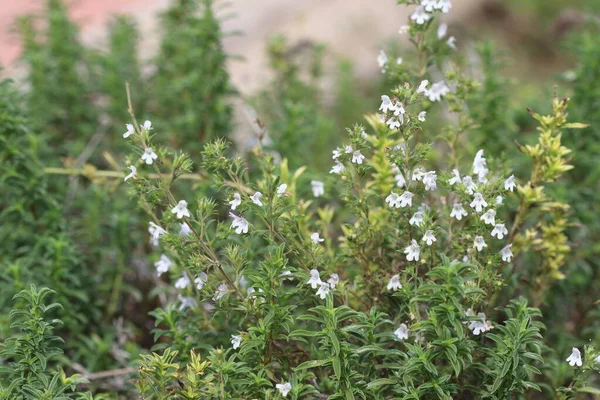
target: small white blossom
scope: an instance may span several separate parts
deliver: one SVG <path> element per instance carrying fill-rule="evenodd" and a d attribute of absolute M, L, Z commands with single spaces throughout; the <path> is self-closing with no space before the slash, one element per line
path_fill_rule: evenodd
<path fill-rule="evenodd" d="M 318 244 L 319 242 L 323 242 L 324 240 L 325 239 L 321 238 L 318 232 L 315 232 L 311 234 L 311 240 L 314 244 Z"/>
<path fill-rule="evenodd" d="M 405 323 L 401 323 L 403 324 L 400 324 L 399 328 L 394 331 L 394 335 L 396 336 L 397 340 L 404 340 L 408 339 L 409 335 L 409 331 L 408 327 Z"/>
<path fill-rule="evenodd" d="M 286 279 L 289 281 L 293 281 L 292 272 L 288 270 L 283 270 L 282 273 L 279 274 L 279 277 L 283 278 L 287 277 Z"/>
<path fill-rule="evenodd" d="M 460 203 L 454 203 L 453 206 L 450 216 L 456 218 L 457 220 L 461 220 L 465 215 L 465 218 L 468 214 Z"/>
<path fill-rule="evenodd" d="M 492 209 L 490 209 L 481 216 L 480 219 L 484 221 L 484 223 L 491 225 L 495 225 L 495 221 L 496 211 Z"/>
<path fill-rule="evenodd" d="M 131 172 L 126 176 L 124 177 L 124 181 L 127 181 L 128 179 L 136 177 L 137 170 L 135 166 L 131 165 L 127 168 L 129 168 Z"/>
<path fill-rule="evenodd" d="M 233 348 L 234 350 L 238 348 L 239 348 L 240 344 L 241 344 L 242 338 L 240 335 L 232 335 L 230 340 Z"/>
<path fill-rule="evenodd" d="M 329 280 L 328 278 L 327 282 L 332 290 L 335 289 L 340 280 L 339 277 L 339 275 L 335 273 L 333 273 L 332 275 L 331 273 Z"/>
<path fill-rule="evenodd" d="M 382 72 L 386 72 L 385 71 L 388 61 L 388 57 L 384 50 L 380 50 L 380 51 L 377 58 L 377 62 Z"/>
<path fill-rule="evenodd" d="M 341 156 L 341 149 L 337 148 L 338 149 L 333 150 L 332 155 L 332 159 L 336 160 L 338 158 Z"/>
<path fill-rule="evenodd" d="M 156 268 L 157 272 L 157 276 L 159 276 L 159 277 L 164 273 L 168 272 L 171 267 L 173 266 L 173 262 L 165 255 L 163 254 L 158 261 L 155 262 L 154 265 Z"/>
<path fill-rule="evenodd" d="M 153 246 L 157 246 L 159 243 L 159 237 L 168 232 L 153 222 L 149 222 L 148 232 L 150 233 L 151 237 L 150 242 Z"/>
<path fill-rule="evenodd" d="M 363 161 L 365 158 L 366 157 L 361 154 L 360 150 L 358 150 L 353 153 L 352 162 L 353 163 L 359 164 L 359 165 L 363 163 Z"/>
<path fill-rule="evenodd" d="M 311 183 L 312 190 L 314 198 L 315 197 L 319 197 L 325 193 L 324 186 L 324 182 L 320 181 L 312 180 Z"/>
<path fill-rule="evenodd" d="M 410 192 L 409 191 L 405 191 L 399 198 L 401 207 L 412 206 L 412 199 L 414 195 Z"/>
<path fill-rule="evenodd" d="M 386 122 L 387 126 L 388 124 L 389 129 L 396 129 L 400 127 L 401 125 L 401 123 L 399 119 L 394 117 L 390 117 Z"/>
<path fill-rule="evenodd" d="M 441 98 L 445 96 L 450 90 L 448 86 L 442 81 L 440 81 L 433 84 L 426 94 L 429 100 L 433 102 L 436 102 L 441 100 Z"/>
<path fill-rule="evenodd" d="M 131 135 L 135 133 L 134 126 L 131 124 L 126 124 L 126 129 L 128 130 L 124 133 L 123 134 L 123 138 L 127 138 Z"/>
<path fill-rule="evenodd" d="M 310 278 L 307 282 L 307 284 L 310 284 L 312 289 L 316 289 L 318 286 L 322 284 L 318 270 L 314 269 L 310 270 L 310 272 L 311 277 Z"/>
<path fill-rule="evenodd" d="M 190 213 L 188 209 L 187 208 L 188 203 L 184 200 L 180 200 L 176 206 L 171 210 L 171 213 L 176 214 L 177 218 L 180 219 L 185 216 L 189 218 L 190 217 Z"/>
<path fill-rule="evenodd" d="M 152 126 L 152 125 L 151 121 L 147 120 L 146 120 L 142 126 L 142 129 L 146 131 L 147 131 L 151 130 Z"/>
<path fill-rule="evenodd" d="M 512 192 L 516 186 L 515 179 L 514 175 L 511 175 L 510 177 L 505 180 L 504 184 L 505 190 L 509 190 Z"/>
<path fill-rule="evenodd" d="M 426 94 L 428 90 L 427 87 L 429 83 L 429 81 L 427 80 L 422 80 L 417 90 L 417 93 L 422 93 Z"/>
<path fill-rule="evenodd" d="M 394 107 L 393 114 L 398 117 L 400 117 L 401 122 L 403 122 L 403 116 L 406 112 L 404 108 L 402 103 L 398 102 L 397 101 L 394 105 Z"/>
<path fill-rule="evenodd" d="M 194 280 L 197 290 L 202 290 L 202 289 L 208 280 L 208 277 L 206 273 L 205 272 L 201 272 Z"/>
<path fill-rule="evenodd" d="M 484 200 L 482 195 L 478 192 L 474 194 L 474 200 L 473 200 L 470 205 L 472 209 L 473 207 L 477 213 L 481 212 L 484 208 L 488 206 L 488 203 Z"/>
<path fill-rule="evenodd" d="M 431 246 L 433 243 L 437 241 L 432 230 L 427 230 L 424 235 L 422 239 L 422 241 L 426 242 L 427 244 L 427 245 Z"/>
<path fill-rule="evenodd" d="M 287 189 L 287 184 L 284 183 L 284 184 L 279 185 L 278 189 L 277 187 L 277 196 L 280 197 L 285 194 L 285 192 Z"/>
<path fill-rule="evenodd" d="M 389 205 L 391 207 L 399 208 L 401 203 L 400 198 L 400 197 L 397 193 L 391 192 L 391 194 L 387 196 L 385 200 Z"/>
<path fill-rule="evenodd" d="M 402 288 L 402 284 L 400 283 L 400 279 L 399 275 L 393 275 L 387 285 L 387 290 L 392 290 L 396 291 Z"/>
<path fill-rule="evenodd" d="M 239 217 L 234 214 L 230 212 L 229 215 L 233 220 L 231 227 L 235 229 L 236 234 L 248 233 L 249 224 L 247 220 L 246 221 L 243 217 Z"/>
<path fill-rule="evenodd" d="M 448 180 L 448 184 L 451 185 L 462 182 L 461 181 L 461 179 L 460 174 L 458 169 L 454 169 L 452 170 L 453 174 L 453 177 Z"/>
<path fill-rule="evenodd" d="M 486 169 L 486 160 L 483 156 L 483 151 L 481 148 L 476 154 L 473 164 L 473 173 L 478 175 L 483 171 Z"/>
<path fill-rule="evenodd" d="M 500 252 L 501 256 L 503 261 L 508 262 L 510 262 L 513 256 L 514 256 L 511 250 L 512 244 L 509 244 L 503 248 Z"/>
<path fill-rule="evenodd" d="M 426 171 L 425 169 L 421 167 L 418 167 L 413 170 L 412 177 L 411 179 L 414 181 L 421 181 L 426 173 Z"/>
<path fill-rule="evenodd" d="M 600 355 L 598 356 L 595 358 L 594 357 L 594 362 L 596 363 L 600 363 Z"/>
<path fill-rule="evenodd" d="M 411 226 L 412 225 L 421 226 L 423 222 L 423 212 L 419 211 L 418 211 L 410 218 L 409 222 Z"/>
<path fill-rule="evenodd" d="M 325 299 L 328 293 L 330 293 L 331 289 L 330 285 L 327 283 L 320 282 L 319 288 L 316 293 L 316 295 L 320 297 L 321 299 Z"/>
<path fill-rule="evenodd" d="M 406 184 L 406 182 L 403 175 L 401 173 L 397 173 L 394 177 L 394 178 L 396 182 L 396 186 L 400 188 L 404 187 Z"/>
<path fill-rule="evenodd" d="M 486 317 L 484 313 L 479 313 L 478 312 L 477 317 L 481 320 L 471 321 L 468 327 L 473 333 L 473 334 L 478 335 L 492 329 L 494 327 L 488 322 Z"/>
<path fill-rule="evenodd" d="M 178 294 L 178 299 L 181 303 L 179 307 L 179 311 L 182 311 L 187 308 L 196 308 L 198 305 L 197 301 L 192 297 L 185 297 L 180 294 Z"/>
<path fill-rule="evenodd" d="M 242 202 L 241 197 L 239 193 L 234 193 L 234 197 L 233 200 L 229 201 L 230 207 L 231 205 L 231 210 L 236 210 L 236 209 L 241 203 Z"/>
<path fill-rule="evenodd" d="M 420 247 L 417 242 L 413 239 L 410 244 L 404 251 L 404 253 L 408 255 L 406 256 L 408 261 L 419 261 L 420 251 Z"/>
<path fill-rule="evenodd" d="M 189 278 L 185 272 L 184 272 L 182 276 L 175 282 L 175 288 L 180 289 L 186 289 L 191 283 L 190 279 Z"/>
<path fill-rule="evenodd" d="M 449 47 L 454 50 L 457 50 L 456 43 L 456 38 L 454 36 L 450 36 L 446 42 Z"/>
<path fill-rule="evenodd" d="M 469 195 L 473 195 L 474 191 L 477 189 L 477 185 L 474 182 L 471 176 L 465 176 L 462 181 Z"/>
<path fill-rule="evenodd" d="M 440 10 L 444 13 L 448 13 L 449 11 L 452 7 L 451 0 L 437 0 L 435 8 Z"/>
<path fill-rule="evenodd" d="M 276 384 L 276 386 L 277 390 L 281 393 L 283 397 L 287 397 L 288 393 L 291 391 L 292 387 L 292 385 L 288 382 L 289 383 L 280 384 Z"/>
<path fill-rule="evenodd" d="M 348 145 L 347 147 L 346 145 L 345 152 L 347 154 L 353 153 L 354 150 L 353 150 L 352 146 Z"/>
<path fill-rule="evenodd" d="M 418 6 L 415 10 L 413 14 L 411 15 L 410 19 L 416 23 L 416 24 L 421 25 L 428 21 L 431 17 L 431 15 L 426 12 L 423 6 Z"/>
<path fill-rule="evenodd" d="M 448 25 L 445 23 L 441 23 L 438 28 L 437 33 L 438 39 L 441 39 L 446 36 L 448 28 Z"/>
<path fill-rule="evenodd" d="M 581 367 L 583 363 L 582 362 L 581 354 L 580 350 L 574 347 L 572 348 L 572 352 L 570 355 L 566 360 L 569 364 L 571 366 L 576 366 Z"/>
<path fill-rule="evenodd" d="M 421 122 L 425 122 L 426 116 L 426 111 L 421 111 L 418 115 L 418 120 Z"/>
<path fill-rule="evenodd" d="M 475 236 L 474 241 L 474 247 L 480 252 L 482 251 L 484 247 L 487 247 L 487 245 L 484 240 L 482 236 Z"/>
<path fill-rule="evenodd" d="M 434 191 L 437 187 L 437 176 L 435 171 L 428 171 L 424 175 L 423 174 L 422 181 L 425 186 L 425 190 L 430 191 Z"/>
<path fill-rule="evenodd" d="M 396 64 L 399 65 L 401 65 L 403 62 L 403 58 L 399 57 L 396 60 Z"/>
<path fill-rule="evenodd" d="M 385 113 L 394 110 L 394 106 L 390 98 L 386 95 L 382 95 L 381 98 L 382 101 L 379 110 Z"/>
<path fill-rule="evenodd" d="M 425 10 L 426 11 L 430 13 L 434 11 L 435 8 L 437 3 L 437 0 L 421 0 L 420 4 L 422 5 Z"/>
<path fill-rule="evenodd" d="M 227 285 L 228 284 L 222 283 L 218 286 L 217 290 L 214 295 L 213 298 L 214 301 L 218 301 L 220 300 L 228 294 L 229 290 L 229 289 Z"/>
<path fill-rule="evenodd" d="M 251 196 L 250 195 L 250 200 L 255 204 L 259 206 L 263 206 L 261 199 L 263 196 L 263 194 L 262 193 L 258 191 Z"/>
<path fill-rule="evenodd" d="M 153 163 L 153 161 L 158 158 L 157 154 L 154 152 L 152 148 L 145 148 L 144 152 L 141 157 L 142 162 L 143 161 L 148 165 L 154 164 Z"/>
<path fill-rule="evenodd" d="M 180 230 L 179 235 L 182 236 L 188 236 L 193 233 L 191 229 L 187 223 L 184 222 L 180 224 Z"/>
<path fill-rule="evenodd" d="M 503 203 L 503 197 L 499 195 L 498 197 L 497 195 L 495 202 L 496 200 L 496 205 L 502 205 Z"/>
<path fill-rule="evenodd" d="M 492 236 L 497 236 L 498 239 L 503 239 L 506 234 L 508 234 L 508 231 L 504 224 L 503 223 L 501 224 L 496 224 L 492 232 L 491 233 Z"/>
<path fill-rule="evenodd" d="M 345 169 L 344 165 L 340 162 L 336 160 L 336 164 L 334 165 L 330 171 L 330 173 L 341 174 Z"/>

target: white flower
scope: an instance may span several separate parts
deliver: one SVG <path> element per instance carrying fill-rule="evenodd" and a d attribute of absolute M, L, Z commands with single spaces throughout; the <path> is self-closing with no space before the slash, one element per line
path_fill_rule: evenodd
<path fill-rule="evenodd" d="M 334 165 L 330 171 L 330 173 L 341 174 L 345 169 L 344 165 L 338 161 L 336 159 L 336 164 Z"/>
<path fill-rule="evenodd" d="M 428 90 L 427 87 L 429 83 L 429 81 L 427 80 L 422 80 L 417 90 L 417 93 L 424 93 L 426 94 Z"/>
<path fill-rule="evenodd" d="M 442 97 L 446 95 L 449 91 L 450 90 L 446 84 L 442 81 L 440 81 L 433 84 L 426 94 L 430 101 L 435 102 L 440 101 Z"/>
<path fill-rule="evenodd" d="M 241 203 L 242 202 L 241 197 L 239 193 L 234 193 L 234 197 L 233 200 L 229 201 L 230 207 L 231 205 L 231 210 L 235 210 Z"/>
<path fill-rule="evenodd" d="M 454 169 L 452 170 L 453 174 L 453 177 L 448 180 L 448 184 L 451 185 L 461 182 L 460 174 L 458 169 Z"/>
<path fill-rule="evenodd" d="M 410 191 L 405 191 L 399 198 L 401 207 L 412 206 L 412 203 L 413 193 L 409 192 Z"/>
<path fill-rule="evenodd" d="M 451 1 L 449 0 L 438 0 L 436 4 L 435 8 L 440 10 L 444 13 L 448 13 L 449 11 L 452 7 Z"/>
<path fill-rule="evenodd" d="M 422 241 L 426 242 L 427 244 L 427 245 L 431 246 L 433 243 L 437 241 L 432 230 L 427 230 L 424 235 L 422 239 Z"/>
<path fill-rule="evenodd" d="M 447 34 L 448 26 L 446 23 L 441 23 L 438 28 L 437 33 L 438 39 L 442 39 Z"/>
<path fill-rule="evenodd" d="M 396 64 L 399 65 L 401 65 L 403 62 L 403 58 L 399 57 L 396 60 Z"/>
<path fill-rule="evenodd" d="M 480 149 L 476 154 L 473 164 L 473 173 L 478 175 L 483 171 L 486 169 L 486 160 L 483 156 L 484 149 Z"/>
<path fill-rule="evenodd" d="M 426 112 L 427 111 L 421 111 L 418 115 L 418 120 L 421 122 L 425 122 Z"/>
<path fill-rule="evenodd" d="M 389 129 L 396 129 L 400 127 L 401 125 L 400 119 L 392 117 L 386 121 L 387 126 L 388 124 Z"/>
<path fill-rule="evenodd" d="M 239 348 L 240 344 L 241 344 L 242 338 L 240 335 L 232 335 L 230 340 L 233 348 L 234 350 L 238 348 Z"/>
<path fill-rule="evenodd" d="M 184 222 L 180 224 L 180 230 L 179 235 L 182 236 L 188 236 L 193 233 L 191 229 L 188 224 Z"/>
<path fill-rule="evenodd" d="M 397 193 L 391 192 L 391 194 L 387 196 L 385 200 L 389 205 L 391 207 L 399 208 L 400 206 L 401 200 L 400 202 L 400 197 Z"/>
<path fill-rule="evenodd" d="M 501 196 L 497 196 L 496 199 L 496 205 L 502 205 L 503 203 L 503 197 Z"/>
<path fill-rule="evenodd" d="M 194 308 L 198 306 L 198 304 L 196 300 L 192 297 L 185 297 L 180 294 L 178 294 L 178 298 L 181 303 L 180 308 L 179 306 L 179 311 L 182 311 L 187 308 Z"/>
<path fill-rule="evenodd" d="M 175 288 L 180 289 L 186 289 L 191 283 L 190 279 L 189 278 L 185 272 L 184 272 L 182 276 L 177 280 L 175 284 Z"/>
<path fill-rule="evenodd" d="M 154 265 L 156 268 L 157 272 L 157 276 L 159 276 L 159 277 L 164 273 L 168 272 L 171 267 L 173 263 L 166 255 L 162 254 L 159 260 L 154 263 Z"/>
<path fill-rule="evenodd" d="M 422 179 L 423 183 L 425 186 L 425 190 L 430 191 L 434 191 L 437 187 L 437 176 L 435 171 L 428 171 L 423 175 Z"/>
<path fill-rule="evenodd" d="M 333 273 L 332 275 L 331 273 L 329 280 L 328 278 L 327 282 L 332 290 L 336 287 L 340 280 L 339 277 L 339 275 L 335 273 Z"/>
<path fill-rule="evenodd" d="M 457 49 L 456 44 L 456 38 L 454 36 L 450 36 L 446 42 L 449 47 L 454 50 L 456 50 Z"/>
<path fill-rule="evenodd" d="M 256 193 L 251 196 L 250 195 L 250 200 L 255 204 L 259 206 L 263 206 L 261 199 L 263 196 L 264 195 L 260 192 L 256 192 Z"/>
<path fill-rule="evenodd" d="M 368 135 L 364 130 L 364 128 L 361 132 L 361 138 L 365 139 L 369 136 Z"/>
<path fill-rule="evenodd" d="M 123 134 L 123 138 L 127 138 L 131 135 L 135 133 L 134 126 L 131 124 L 126 124 L 126 129 L 128 130 L 124 133 Z"/>
<path fill-rule="evenodd" d="M 409 336 L 409 332 L 408 327 L 406 324 L 402 323 L 403 324 L 400 324 L 399 328 L 394 331 L 394 335 L 396 336 L 397 340 L 403 340 L 408 339 Z"/>
<path fill-rule="evenodd" d="M 410 225 L 412 225 L 421 226 L 423 222 L 423 212 L 419 211 L 417 211 L 411 218 L 409 221 Z"/>
<path fill-rule="evenodd" d="M 180 200 L 176 206 L 171 210 L 171 213 L 176 214 L 178 219 L 180 219 L 185 216 L 186 217 L 190 217 L 190 214 L 188 209 L 187 208 L 188 203 L 184 200 Z"/>
<path fill-rule="evenodd" d="M 202 290 L 202 289 L 208 280 L 208 277 L 206 273 L 205 272 L 201 272 L 194 280 L 197 290 Z"/>
<path fill-rule="evenodd" d="M 131 165 L 128 167 L 131 171 L 131 173 L 126 176 L 125 175 L 124 181 L 126 181 L 131 178 L 134 178 L 136 175 L 137 170 L 135 166 Z"/>
<path fill-rule="evenodd" d="M 231 228 L 235 228 L 236 235 L 237 234 L 248 233 L 249 224 L 247 220 L 246 221 L 243 217 L 239 217 L 234 214 L 230 212 L 229 215 L 233 220 L 232 225 L 231 223 Z"/>
<path fill-rule="evenodd" d="M 421 0 L 421 6 L 423 6 L 426 12 L 433 12 L 437 3 L 437 0 Z"/>
<path fill-rule="evenodd" d="M 347 147 L 346 145 L 345 152 L 347 154 L 353 153 L 354 150 L 353 150 L 352 146 L 348 145 Z"/>
<path fill-rule="evenodd" d="M 315 197 L 319 197 L 325 193 L 324 186 L 324 182 L 320 181 L 312 180 L 311 183 L 314 198 Z"/>
<path fill-rule="evenodd" d="M 402 174 L 401 173 L 397 173 L 394 177 L 397 187 L 403 188 L 406 184 L 406 182 Z"/>
<path fill-rule="evenodd" d="M 414 181 L 421 181 L 423 177 L 426 173 L 426 171 L 425 169 L 421 167 L 418 167 L 413 170 L 412 177 L 411 179 Z"/>
<path fill-rule="evenodd" d="M 478 335 L 492 329 L 494 327 L 487 320 L 485 314 L 483 313 L 478 313 L 477 316 L 481 320 L 471 321 L 468 327 L 473 333 L 473 334 Z"/>
<path fill-rule="evenodd" d="M 353 163 L 359 164 L 359 165 L 363 163 L 363 161 L 365 158 L 366 157 L 361 154 L 360 150 L 358 150 L 353 153 L 352 162 Z"/>
<path fill-rule="evenodd" d="M 403 122 L 403 116 L 406 112 L 404 108 L 402 103 L 398 102 L 397 101 L 394 105 L 394 107 L 393 114 L 398 117 L 400 117 L 400 121 Z"/>
<path fill-rule="evenodd" d="M 501 224 L 496 224 L 492 232 L 491 233 L 492 236 L 497 236 L 498 239 L 503 239 L 503 238 L 507 233 L 508 235 L 508 231 L 504 224 L 503 223 Z"/>
<path fill-rule="evenodd" d="M 415 12 L 411 15 L 410 19 L 414 21 L 415 21 L 416 24 L 421 25 L 428 21 L 431 17 L 431 15 L 426 12 L 423 6 L 418 6 L 415 10 Z"/>
<path fill-rule="evenodd" d="M 465 186 L 466 190 L 467 190 L 468 194 L 473 195 L 474 191 L 477 189 L 477 185 L 474 182 L 471 176 L 465 176 L 462 181 Z"/>
<path fill-rule="evenodd" d="M 512 192 L 516 186 L 515 179 L 514 175 L 511 175 L 510 177 L 505 180 L 504 184 L 505 190 L 509 190 Z"/>
<path fill-rule="evenodd" d="M 153 246 L 157 246 L 159 242 L 159 237 L 168 232 L 153 222 L 149 222 L 148 232 L 150 233 L 151 237 L 150 242 Z"/>
<path fill-rule="evenodd" d="M 287 189 L 287 184 L 283 183 L 285 184 L 281 184 L 277 189 L 277 196 L 280 197 L 285 194 L 285 192 Z"/>
<path fill-rule="evenodd" d="M 500 252 L 501 256 L 503 261 L 508 262 L 510 262 L 513 256 L 513 254 L 511 250 L 512 244 L 509 244 L 503 248 Z"/>
<path fill-rule="evenodd" d="M 146 131 L 147 131 L 151 130 L 152 126 L 152 125 L 151 121 L 147 120 L 146 120 L 142 126 L 142 129 Z"/>
<path fill-rule="evenodd" d="M 566 360 L 569 364 L 570 366 L 574 366 L 576 365 L 580 367 L 582 366 L 582 361 L 581 354 L 580 350 L 574 347 L 572 348 L 572 352 L 570 355 Z"/>
<path fill-rule="evenodd" d="M 310 272 L 311 277 L 307 282 L 307 284 L 310 284 L 312 289 L 316 289 L 318 286 L 322 284 L 318 270 L 314 269 L 313 268 Z"/>
<path fill-rule="evenodd" d="M 453 206 L 452 210 L 450 214 L 450 217 L 455 217 L 457 220 L 461 220 L 463 216 L 467 216 L 468 215 L 461 203 L 454 203 Z"/>
<path fill-rule="evenodd" d="M 404 251 L 405 254 L 407 254 L 407 260 L 410 261 L 418 261 L 419 259 L 420 251 L 420 247 L 417 242 L 413 239 L 410 244 Z"/>
<path fill-rule="evenodd" d="M 148 166 L 149 165 L 153 164 L 153 160 L 157 159 L 158 157 L 156 153 L 154 152 L 152 148 L 145 148 L 145 150 L 141 157 L 141 160 L 145 162 Z"/>
<path fill-rule="evenodd" d="M 323 242 L 324 240 L 322 237 L 321 239 L 318 232 L 315 232 L 311 234 L 311 240 L 314 244 L 318 244 L 319 242 Z"/>
<path fill-rule="evenodd" d="M 477 213 L 482 212 L 483 208 L 488 206 L 488 203 L 485 201 L 480 193 L 475 193 L 474 196 L 474 200 L 473 200 L 470 205 L 472 209 L 473 207 Z"/>
<path fill-rule="evenodd" d="M 214 295 L 213 298 L 214 301 L 218 301 L 228 294 L 229 290 L 229 289 L 227 285 L 228 284 L 222 283 L 218 286 L 217 290 Z"/>
<path fill-rule="evenodd" d="M 394 110 L 394 106 L 390 98 L 386 95 L 382 95 L 381 98 L 382 102 L 379 108 L 379 110 L 385 113 L 389 111 L 393 111 Z"/>
<path fill-rule="evenodd" d="M 400 283 L 400 279 L 399 275 L 393 275 L 387 285 L 387 290 L 398 290 L 402 288 L 402 284 Z"/>
<path fill-rule="evenodd" d="M 330 285 L 327 283 L 320 282 L 319 288 L 316 293 L 316 295 L 320 297 L 321 299 L 325 299 L 328 293 L 330 293 L 331 289 Z"/>
<path fill-rule="evenodd" d="M 280 384 L 276 384 L 276 386 L 277 390 L 281 393 L 283 397 L 287 397 L 288 393 L 291 391 L 292 387 L 292 385 L 288 382 L 289 383 Z"/>
<path fill-rule="evenodd" d="M 594 359 L 595 364 L 596 363 L 600 363 L 600 355 L 598 356 Z"/>
<path fill-rule="evenodd" d="M 282 273 L 279 274 L 279 277 L 283 278 L 287 277 L 286 279 L 289 281 L 293 281 L 292 272 L 288 270 L 283 270 Z"/>
<path fill-rule="evenodd" d="M 377 58 L 377 62 L 383 73 L 385 71 L 388 61 L 388 57 L 385 52 L 384 50 L 380 50 L 380 51 Z"/>
<path fill-rule="evenodd" d="M 337 149 L 333 150 L 332 155 L 332 159 L 336 160 L 337 158 L 341 156 L 341 151 L 338 147 Z"/>
<path fill-rule="evenodd" d="M 492 209 L 490 209 L 481 216 L 480 219 L 484 221 L 484 223 L 491 225 L 494 225 L 495 223 L 495 219 L 496 211 Z"/>
<path fill-rule="evenodd" d="M 482 251 L 484 247 L 487 247 L 487 245 L 484 240 L 482 236 L 475 236 L 474 241 L 474 247 L 480 252 Z"/>

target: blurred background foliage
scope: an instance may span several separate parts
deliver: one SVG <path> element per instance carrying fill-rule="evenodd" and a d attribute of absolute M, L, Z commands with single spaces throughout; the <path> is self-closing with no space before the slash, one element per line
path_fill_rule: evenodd
<path fill-rule="evenodd" d="M 331 152 L 355 123 L 365 123 L 363 115 L 376 109 L 381 88 L 402 76 L 402 65 L 397 66 L 399 74 L 378 75 L 362 80 L 356 78 L 352 60 L 338 59 L 322 44 L 305 41 L 291 44 L 284 36 L 272 37 L 265 46 L 269 56 L 270 80 L 252 96 L 240 96 L 230 82 L 225 64 L 230 57 L 222 47 L 223 32 L 212 0 L 173 0 L 160 19 L 161 42 L 157 54 L 149 58 L 143 52 L 135 19 L 117 15 L 107 27 L 109 42 L 104 51 L 83 46 L 75 23 L 68 18 L 64 0 L 47 0 L 45 13 L 18 20 L 26 79 L 16 84 L 4 80 L 0 85 L 0 194 L 0 337 L 7 338 L 11 296 L 33 284 L 52 288 L 51 298 L 65 307 L 50 311 L 65 322 L 53 332 L 66 339 L 57 365 L 84 374 L 129 367 L 154 343 L 150 331 L 155 323 L 148 313 L 161 304 L 161 293 L 166 290 L 150 264 L 158 258 L 148 240 L 147 221 L 122 184 L 119 173 L 131 160 L 123 160 L 125 123 L 130 121 L 123 82 L 129 82 L 134 110 L 139 118 L 151 120 L 162 142 L 175 149 L 183 147 L 199 166 L 199 150 L 207 140 L 221 136 L 242 143 L 236 130 L 235 100 L 240 100 L 254 109 L 262 135 L 266 133 L 270 150 L 286 156 L 291 170 L 308 164 L 307 177 L 320 176 L 323 181 L 332 163 Z M 572 1 L 566 11 L 564 2 L 556 0 L 486 1 L 467 22 L 456 21 L 449 29 L 458 37 L 459 65 L 481 83 L 466 104 L 477 127 L 464 145 L 475 150 L 484 146 L 487 154 L 518 171 L 527 159 L 505 159 L 505 150 L 534 141 L 534 126 L 526 107 L 545 114 L 555 84 L 572 98 L 571 119 L 592 125 L 586 130 L 570 130 L 563 140 L 573 150 L 574 169 L 565 174 L 569 185 L 553 184 L 553 196 L 571 206 L 569 238 L 573 251 L 564 270 L 565 279 L 545 289 L 539 304 L 548 323 L 548 346 L 558 352 L 600 338 L 600 218 L 600 59 L 599 2 L 588 0 Z M 127 395 L 132 388 L 124 376 L 93 380 L 87 387 L 97 392 Z M 534 259 L 527 261 L 511 279 L 535 286 Z M 547 381 L 564 382 L 568 373 L 562 365 L 548 365 Z M 201 181 L 177 191 L 213 192 L 210 183 Z M 390 40 L 386 52 L 409 59 L 413 56 Z M 448 117 L 442 112 L 427 116 L 433 127 Z M 503 293 L 508 300 L 516 293 Z"/>

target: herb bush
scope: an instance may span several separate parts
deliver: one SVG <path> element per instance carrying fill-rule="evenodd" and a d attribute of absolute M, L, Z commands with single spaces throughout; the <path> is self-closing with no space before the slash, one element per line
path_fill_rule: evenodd
<path fill-rule="evenodd" d="M 1 236 L 2 336 L 0 351 L 0 399 L 138 398 L 151 399 L 418 399 L 594 398 L 600 366 L 596 329 L 598 322 L 594 242 L 574 227 L 582 225 L 596 234 L 595 221 L 585 205 L 594 204 L 592 148 L 584 145 L 586 135 L 594 135 L 598 92 L 596 36 L 582 36 L 572 101 L 555 93 L 536 102 L 524 113 L 491 43 L 476 48 L 480 71 L 456 51 L 457 42 L 438 17 L 451 10 L 450 0 L 422 0 L 401 30 L 415 47 L 401 63 L 382 51 L 377 59 L 383 75 L 379 105 L 347 129 L 345 138 L 335 133 L 336 122 L 348 120 L 347 109 L 333 116 L 324 109 L 319 86 L 320 47 L 311 48 L 311 79 L 302 81 L 300 64 L 285 57 L 286 43 L 279 38 L 270 44 L 276 78 L 255 100 L 274 141 L 265 143 L 264 128 L 250 152 L 238 153 L 223 136 L 229 132 L 232 111 L 224 97 L 233 93 L 227 82 L 218 21 L 211 10 L 212 3 L 179 0 L 164 14 L 165 34 L 155 77 L 140 81 L 135 25 L 127 19 L 115 19 L 109 57 L 88 69 L 74 68 L 81 53 L 67 21 L 57 25 L 65 55 L 36 40 L 31 20 L 22 20 L 31 87 L 23 99 L 7 80 L 0 85 Z M 44 169 L 43 162 L 86 147 L 101 103 L 109 115 L 106 148 L 116 154 L 90 160 L 112 167 L 108 172 L 93 165 Z M 87 79 L 73 79 L 74 88 L 54 86 L 83 71 L 103 77 L 99 88 L 85 87 Z M 84 175 L 84 189 L 79 192 L 44 172 Z M 55 97 L 81 108 L 34 110 L 37 104 Z M 44 81 L 44 69 L 53 66 L 36 57 L 69 59 Z M 347 69 L 339 80 L 339 98 L 353 95 Z M 110 100 L 94 105 L 75 98 L 90 90 Z M 576 310 L 578 302 L 585 304 L 584 320 L 569 318 L 564 310 Z M 199 76 L 214 80 L 202 90 L 214 90 L 214 96 L 189 89 L 207 82 Z M 57 132 L 72 117 L 75 121 L 62 142 Z M 151 338 L 144 335 L 147 309 L 154 325 Z M 50 15 L 64 13 L 60 1 L 50 0 Z M 118 91 L 118 79 L 131 80 L 124 95 Z M 95 380 L 121 375 L 107 387 Z M 350 99 L 350 109 L 363 109 L 364 102 Z M 325 145 L 333 152 L 321 158 Z M 577 333 L 564 327 L 575 322 Z M 59 200 L 74 195 L 70 205 Z M 215 58 L 202 55 L 213 48 Z"/>

